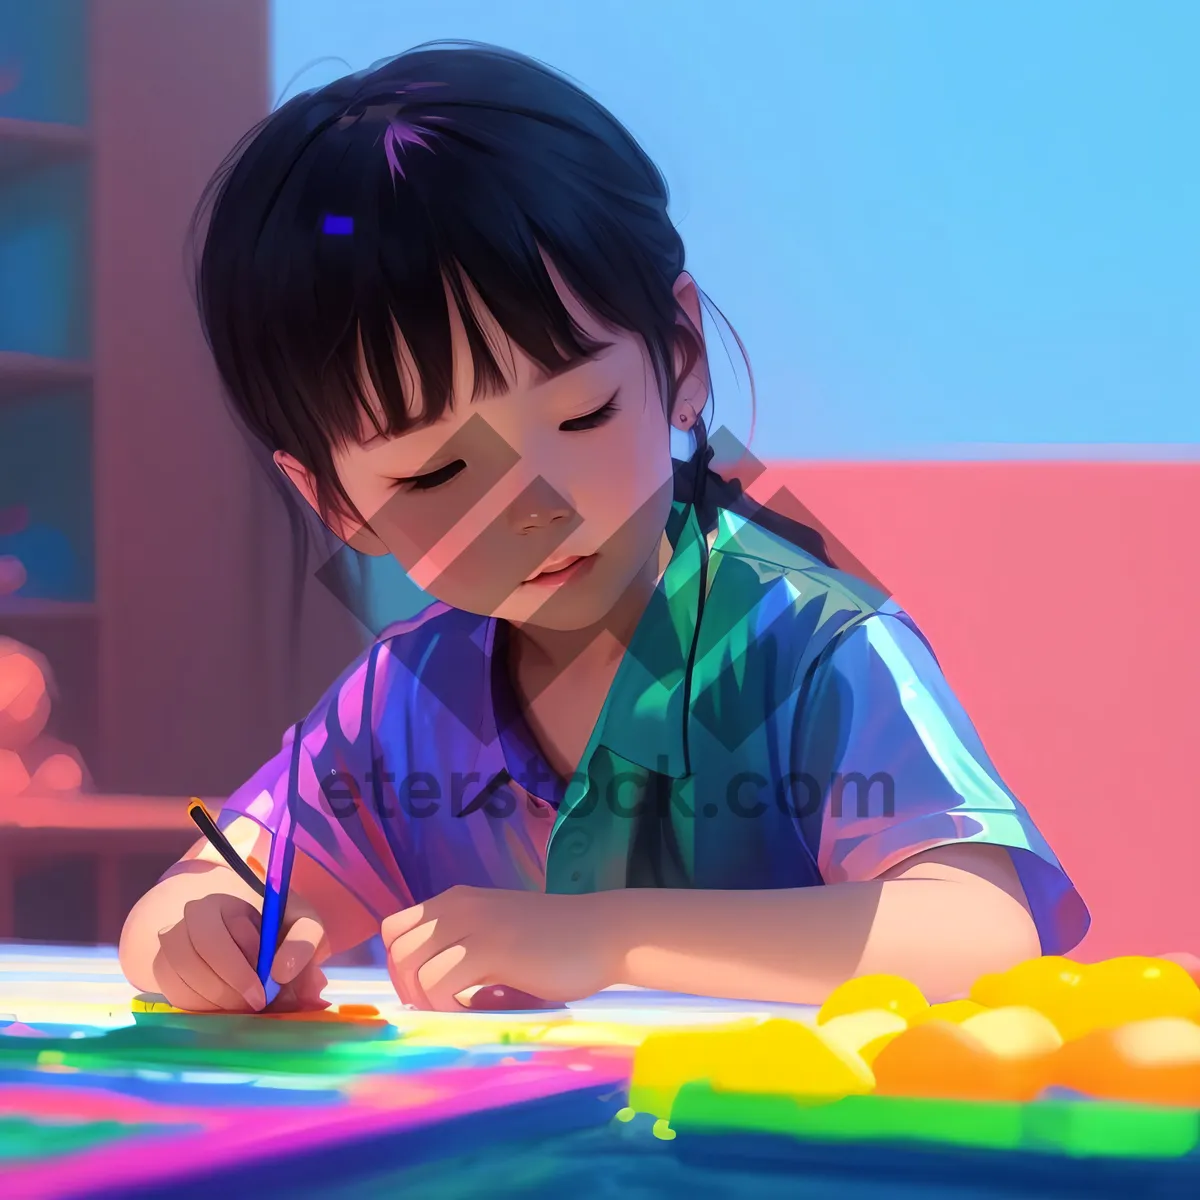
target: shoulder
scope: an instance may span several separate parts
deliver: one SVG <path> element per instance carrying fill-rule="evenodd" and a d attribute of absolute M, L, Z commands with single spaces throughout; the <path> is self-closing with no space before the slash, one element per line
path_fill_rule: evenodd
<path fill-rule="evenodd" d="M 912 618 L 879 585 L 827 563 L 809 549 L 745 515 L 721 509 L 711 538 L 714 582 L 723 577 L 719 597 L 750 621 L 746 636 L 785 642 L 797 667 L 809 666 L 837 651 L 844 643 L 869 641 L 873 627 L 882 631 L 895 627 L 928 646 Z"/>
<path fill-rule="evenodd" d="M 375 727 L 385 710 L 445 707 L 475 706 L 486 678 L 485 667 L 490 658 L 490 620 L 435 602 L 411 618 L 387 626 L 343 671 L 321 698 L 311 715 L 313 724 L 339 730 L 342 736 L 353 739 L 368 731 L 364 716 L 371 713 L 370 725 Z"/>
<path fill-rule="evenodd" d="M 412 617 L 386 626 L 364 653 L 364 661 L 372 655 L 386 654 L 392 661 L 418 666 L 435 647 L 446 649 L 472 646 L 485 650 L 489 631 L 489 619 L 453 608 L 441 602 L 434 602 Z"/>
<path fill-rule="evenodd" d="M 829 564 L 807 548 L 768 527 L 763 520 L 722 508 L 719 512 L 711 550 L 715 558 L 742 562 L 752 568 L 763 591 L 782 583 L 800 595 L 810 598 L 827 597 L 831 603 L 864 616 L 879 610 L 889 603 L 889 596 L 875 584 Z"/>

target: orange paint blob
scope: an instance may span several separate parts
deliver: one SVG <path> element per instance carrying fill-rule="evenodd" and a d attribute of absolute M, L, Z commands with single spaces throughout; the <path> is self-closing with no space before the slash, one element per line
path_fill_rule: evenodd
<path fill-rule="evenodd" d="M 1097 1098 L 1137 1103 L 1200 1107 L 1200 1024 L 1182 1018 L 1164 1017 L 1129 1023 L 1119 1027 L 1098 1030 L 1063 1046 L 1051 1064 L 1051 1082 Z"/>
<path fill-rule="evenodd" d="M 1026 1102 L 1034 1099 L 1048 1083 L 1052 1053 L 1021 1055 L 1001 1054 L 957 1023 L 933 1019 L 910 1028 L 883 1047 L 872 1062 L 877 1094 L 885 1095 L 968 1100 Z"/>

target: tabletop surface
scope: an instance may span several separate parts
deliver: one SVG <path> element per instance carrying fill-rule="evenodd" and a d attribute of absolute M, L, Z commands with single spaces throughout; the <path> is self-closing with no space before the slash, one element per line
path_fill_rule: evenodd
<path fill-rule="evenodd" d="M 0 1018 L 9 1017 L 28 1023 L 79 1024 L 113 1028 L 132 1024 L 131 1002 L 138 991 L 122 976 L 114 946 L 41 945 L 23 942 L 0 942 Z M 777 1015 L 810 1021 L 816 1010 L 811 1007 L 701 997 L 626 987 L 614 987 L 549 1013 L 578 1020 L 634 1024 L 713 1023 L 736 1016 Z M 325 971 L 330 982 L 323 995 L 332 1004 L 373 1004 L 397 1026 L 426 1021 L 431 1017 L 401 1004 L 383 967 L 329 968 Z M 494 1022 L 498 1014 L 492 1013 L 437 1014 L 439 1019 L 450 1019 L 469 1029 L 471 1023 Z M 502 1014 L 507 1021 L 545 1022 L 548 1012 Z"/>

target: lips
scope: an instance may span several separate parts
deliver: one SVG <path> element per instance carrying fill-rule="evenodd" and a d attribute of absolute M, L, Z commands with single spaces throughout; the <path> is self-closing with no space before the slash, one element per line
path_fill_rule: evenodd
<path fill-rule="evenodd" d="M 588 574 L 597 561 L 597 555 L 594 553 L 585 555 L 564 557 L 547 564 L 535 575 L 523 581 L 521 586 L 537 590 L 556 589 L 580 580 Z"/>
<path fill-rule="evenodd" d="M 587 556 L 573 555 L 546 564 L 523 582 L 531 582 L 537 579 L 559 573 L 566 570 Z"/>

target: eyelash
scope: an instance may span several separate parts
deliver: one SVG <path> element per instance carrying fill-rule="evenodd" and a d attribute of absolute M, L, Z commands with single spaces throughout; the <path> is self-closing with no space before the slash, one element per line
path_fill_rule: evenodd
<path fill-rule="evenodd" d="M 461 460 L 457 460 L 444 467 L 424 475 L 405 479 L 399 479 L 394 482 L 406 492 L 426 492 L 431 491 L 447 483 L 464 469 L 466 464 Z"/>
<path fill-rule="evenodd" d="M 465 468 L 466 464 L 461 460 L 456 461 L 436 471 L 420 476 L 395 480 L 396 485 L 407 492 L 429 492 L 449 482 Z M 616 393 L 603 406 L 589 414 L 563 422 L 559 427 L 562 432 L 580 432 L 598 428 L 612 419 L 619 410 Z"/>
<path fill-rule="evenodd" d="M 576 432 L 589 430 L 597 428 L 608 422 L 619 410 L 616 392 L 601 408 L 585 415 L 562 423 L 559 428 L 564 432 Z"/>

